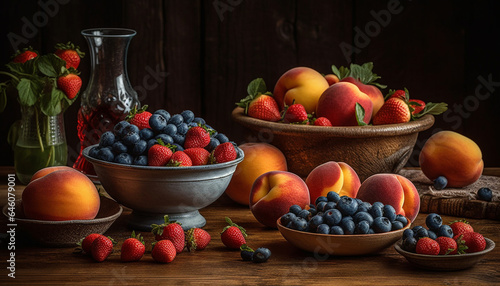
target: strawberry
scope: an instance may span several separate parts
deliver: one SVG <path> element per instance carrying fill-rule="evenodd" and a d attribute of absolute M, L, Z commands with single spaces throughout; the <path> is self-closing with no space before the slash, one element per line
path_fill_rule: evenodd
<path fill-rule="evenodd" d="M 164 166 L 168 163 L 171 158 L 173 153 L 171 149 L 171 145 L 167 143 L 165 145 L 161 139 L 157 139 L 158 144 L 154 144 L 148 151 L 148 165 L 151 166 Z"/>
<path fill-rule="evenodd" d="M 405 90 L 396 90 L 392 92 L 392 95 L 390 92 L 389 98 L 399 98 L 403 100 L 407 100 L 408 98 L 408 96 Z"/>
<path fill-rule="evenodd" d="M 85 253 L 90 254 L 93 241 L 98 237 L 102 235 L 97 233 L 93 233 L 88 235 L 79 242 L 77 243 Z"/>
<path fill-rule="evenodd" d="M 373 119 L 373 125 L 389 124 L 393 124 L 409 122 L 411 118 L 410 107 L 409 109 L 408 103 L 403 100 L 399 98 L 392 97 L 386 101 L 375 115 Z"/>
<path fill-rule="evenodd" d="M 72 73 L 68 73 L 68 74 L 61 76 L 57 78 L 57 87 L 64 92 L 64 93 L 70 100 L 76 97 L 79 92 L 82 85 L 82 81 L 80 77 L 76 74 Z"/>
<path fill-rule="evenodd" d="M 237 155 L 237 152 L 232 142 L 228 142 L 220 144 L 212 151 L 211 158 L 211 162 L 214 163 L 219 163 L 228 162 L 236 159 Z"/>
<path fill-rule="evenodd" d="M 204 165 L 208 164 L 210 157 L 210 152 L 208 151 L 204 148 L 189 148 L 184 150 L 184 152 L 188 155 L 192 162 L 192 165 L 195 166 Z"/>
<path fill-rule="evenodd" d="M 137 261 L 141 259 L 145 252 L 145 246 L 143 238 L 140 234 L 135 235 L 135 231 L 133 231 L 130 238 L 126 239 L 123 243 L 121 247 L 121 261 L 126 262 Z"/>
<path fill-rule="evenodd" d="M 428 237 L 423 237 L 418 240 L 416 247 L 416 253 L 419 254 L 434 255 L 438 255 L 440 252 L 440 246 L 438 242 Z"/>
<path fill-rule="evenodd" d="M 465 220 L 459 220 L 451 222 L 450 226 L 453 231 L 454 236 L 460 235 L 464 234 L 468 232 L 474 232 L 474 230 L 472 226 Z"/>
<path fill-rule="evenodd" d="M 468 232 L 458 236 L 457 241 L 457 243 L 462 245 L 462 244 L 466 246 L 465 252 L 467 253 L 471 253 L 478 252 L 484 250 L 486 246 L 486 242 L 484 238 L 480 233 L 474 232 Z"/>
<path fill-rule="evenodd" d="M 247 235 L 245 229 L 232 222 L 230 218 L 226 217 L 225 219 L 228 224 L 222 231 L 221 234 L 221 239 L 224 245 L 229 248 L 232 249 L 239 249 L 242 245 L 247 243 L 246 242 L 245 238 Z"/>
<path fill-rule="evenodd" d="M 126 119 L 128 122 L 135 125 L 141 130 L 145 128 L 151 128 L 149 124 L 149 118 L 153 115 L 149 112 L 145 110 L 148 108 L 148 105 L 144 105 L 143 107 L 139 109 L 138 110 L 136 106 L 134 106 L 127 116 Z"/>
<path fill-rule="evenodd" d="M 191 160 L 189 156 L 183 151 L 175 151 L 167 164 L 167 166 L 182 167 L 192 166 L 193 165 Z"/>
<path fill-rule="evenodd" d="M 169 240 L 164 239 L 153 243 L 153 248 L 151 252 L 152 257 L 156 262 L 163 263 L 168 263 L 172 262 L 175 258 L 177 253 L 173 243 Z"/>
<path fill-rule="evenodd" d="M 77 69 L 80 63 L 80 59 L 84 57 L 85 54 L 79 50 L 79 47 L 70 42 L 66 43 L 68 44 L 61 44 L 63 43 L 56 44 L 55 49 L 56 49 L 55 54 L 66 62 L 66 68 L 68 69 L 71 67 L 75 69 Z"/>
<path fill-rule="evenodd" d="M 332 125 L 329 119 L 325 117 L 320 117 L 315 120 L 314 121 L 314 125 L 317 126 L 332 126 Z"/>
<path fill-rule="evenodd" d="M 15 54 L 13 60 L 12 58 L 12 62 L 17 63 L 25 63 L 25 62 L 35 58 L 39 55 L 38 54 L 37 52 L 32 50 L 31 47 L 27 49 L 22 50 L 24 51 L 19 51 Z"/>
<path fill-rule="evenodd" d="M 306 122 L 308 118 L 307 113 L 303 105 L 299 104 L 293 104 L 289 106 L 285 106 L 283 118 L 284 123 L 304 123 Z"/>
<path fill-rule="evenodd" d="M 184 147 L 185 149 L 192 148 L 198 148 L 196 147 L 202 148 L 206 147 L 210 142 L 210 135 L 209 131 L 205 128 L 200 126 L 194 126 L 189 129 L 186 134 L 185 138 Z"/>
<path fill-rule="evenodd" d="M 452 238 L 443 236 L 441 236 L 436 238 L 436 241 L 439 245 L 440 249 L 439 254 L 442 255 L 448 255 L 456 254 L 458 250 L 457 242 Z"/>
<path fill-rule="evenodd" d="M 186 233 L 186 244 L 188 251 L 201 250 L 205 249 L 211 240 L 211 238 L 210 234 L 206 231 L 200 228 L 190 228 Z"/>
<path fill-rule="evenodd" d="M 112 239 L 103 235 L 101 235 L 94 239 L 94 240 L 91 247 L 91 252 L 93 259 L 99 262 L 103 261 L 111 254 L 113 250 L 113 246 L 115 243 Z"/>
<path fill-rule="evenodd" d="M 254 118 L 275 122 L 281 120 L 280 112 L 278 105 L 273 97 L 269 95 L 262 94 L 258 96 L 253 100 L 249 104 L 247 114 Z"/>
<path fill-rule="evenodd" d="M 155 241 L 167 240 L 171 241 L 175 247 L 176 253 L 181 253 L 185 246 L 185 234 L 180 223 L 174 221 L 170 221 L 168 215 L 164 215 L 164 223 L 159 225 L 155 224 L 151 225 L 152 229 L 152 232 L 155 236 Z"/>
<path fill-rule="evenodd" d="M 419 113 L 424 110 L 424 109 L 426 105 L 424 101 L 417 99 L 411 99 L 409 100 L 409 104 L 414 110 L 412 111 L 412 115 L 415 115 Z"/>

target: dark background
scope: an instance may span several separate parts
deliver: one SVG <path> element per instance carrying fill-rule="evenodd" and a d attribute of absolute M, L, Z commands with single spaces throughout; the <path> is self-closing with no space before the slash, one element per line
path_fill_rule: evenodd
<path fill-rule="evenodd" d="M 500 85 L 500 26 L 498 15 L 500 5 L 498 1 L 326 1 L 297 0 L 293 1 L 249 0 L 145 1 L 21 0 L 2 1 L 0 34 L 1 44 L 0 63 L 7 63 L 14 52 L 14 46 L 7 36 L 15 34 L 24 38 L 27 43 L 16 47 L 23 48 L 30 45 L 42 53 L 52 52 L 55 43 L 71 41 L 77 44 L 88 54 L 88 46 L 79 31 L 87 28 L 108 27 L 134 28 L 137 32 L 130 45 L 128 57 L 129 80 L 139 93 L 141 102 L 150 106 L 149 111 L 163 108 L 175 114 L 189 108 L 210 124 L 240 144 L 244 141 L 243 131 L 230 117 L 235 102 L 246 95 L 246 86 L 253 78 L 264 77 L 270 91 L 279 77 L 291 67 L 308 66 L 322 73 L 330 73 L 330 65 L 345 66 L 352 62 L 360 64 L 370 61 L 374 62 L 374 71 L 383 77 L 378 81 L 393 89 L 408 88 L 412 97 L 427 101 L 448 103 L 451 111 L 436 117 L 436 124 L 429 130 L 421 133 L 408 165 L 418 166 L 418 153 L 426 139 L 434 132 L 441 130 L 454 130 L 474 140 L 481 147 L 486 167 L 500 167 L 499 137 Z M 6 139 L 8 128 L 20 116 L 18 104 L 11 97 L 7 108 L 1 115 L 1 151 L 0 165 L 13 165 L 13 156 Z M 68 164 L 72 165 L 79 150 L 79 144 L 76 132 L 76 117 L 80 99 L 65 112 L 66 132 L 69 150 Z M 84 89 L 88 81 L 90 64 L 88 56 L 83 59 L 80 68 Z M 150 70 L 165 72 L 155 83 L 151 81 Z M 341 49 L 346 46 L 354 47 L 352 55 L 348 55 Z M 156 88 L 144 89 L 146 77 L 149 84 L 157 83 Z"/>

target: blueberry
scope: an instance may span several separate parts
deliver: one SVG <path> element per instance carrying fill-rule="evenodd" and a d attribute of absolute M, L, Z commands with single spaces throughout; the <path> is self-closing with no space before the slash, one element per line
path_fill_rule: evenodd
<path fill-rule="evenodd" d="M 344 220 L 345 219 L 341 220 L 340 226 L 341 226 L 343 230 L 346 235 L 350 235 L 354 234 L 355 228 L 355 224 L 353 220 L 352 219 L 348 219 Z"/>
<path fill-rule="evenodd" d="M 188 122 L 188 127 L 191 128 L 191 127 L 195 127 L 200 126 L 195 122 L 190 122 L 189 124 Z"/>
<path fill-rule="evenodd" d="M 410 252 L 415 252 L 417 243 L 418 240 L 416 238 L 412 237 L 407 237 L 409 238 L 404 239 L 402 244 L 402 248 L 407 251 Z"/>
<path fill-rule="evenodd" d="M 185 123 L 181 123 L 177 128 L 177 133 L 184 135 L 186 134 L 189 128 L 187 124 Z"/>
<path fill-rule="evenodd" d="M 342 219 L 342 215 L 339 210 L 335 209 L 329 209 L 323 214 L 323 218 L 324 222 L 330 226 L 338 225 Z"/>
<path fill-rule="evenodd" d="M 155 111 L 154 114 L 158 114 L 162 115 L 165 119 L 167 121 L 169 120 L 171 116 L 169 112 L 163 109 L 159 109 Z"/>
<path fill-rule="evenodd" d="M 315 208 L 311 208 L 307 211 L 309 211 L 311 216 L 313 216 L 317 214 L 317 210 Z"/>
<path fill-rule="evenodd" d="M 181 116 L 183 117 L 183 121 L 187 124 L 191 123 L 194 119 L 195 118 L 195 114 L 190 110 L 185 110 L 181 112 Z"/>
<path fill-rule="evenodd" d="M 166 134 L 170 136 L 172 136 L 176 134 L 177 134 L 177 126 L 176 126 L 173 124 L 167 124 L 163 130 L 162 129 L 162 133 Z"/>
<path fill-rule="evenodd" d="M 152 139 L 154 136 L 154 131 L 152 129 L 148 128 L 144 128 L 140 130 L 139 133 L 141 139 L 147 141 L 150 139 Z"/>
<path fill-rule="evenodd" d="M 113 134 L 114 132 L 116 138 L 121 138 L 122 136 L 122 132 L 124 128 L 131 124 L 127 121 L 124 120 L 119 122 L 114 126 L 113 130 Z"/>
<path fill-rule="evenodd" d="M 325 210 L 326 209 L 324 209 L 327 203 L 326 201 L 321 201 L 317 203 L 316 206 L 317 211 L 322 212 Z"/>
<path fill-rule="evenodd" d="M 412 228 L 412 229 L 415 234 L 419 229 L 423 228 L 423 226 L 419 225 L 415 226 Z"/>
<path fill-rule="evenodd" d="M 327 193 L 327 197 L 326 195 L 328 201 L 331 201 L 337 203 L 340 199 L 340 195 L 337 193 L 333 191 L 331 191 Z"/>
<path fill-rule="evenodd" d="M 132 131 L 130 131 L 125 133 L 122 140 L 125 145 L 129 146 L 133 146 L 136 142 L 140 140 L 140 136 L 139 136 L 138 132 Z M 132 126 L 136 126 L 134 125 L 129 125 Z"/>
<path fill-rule="evenodd" d="M 290 205 L 289 212 L 290 212 L 296 215 L 303 209 L 299 206 L 300 205 L 295 204 L 291 206 Z"/>
<path fill-rule="evenodd" d="M 355 199 L 358 203 L 358 206 L 362 204 L 364 202 L 362 200 L 358 198 L 354 198 L 354 201 Z"/>
<path fill-rule="evenodd" d="M 240 253 L 240 255 L 243 261 L 252 261 L 253 256 L 254 252 L 255 251 L 243 250 Z"/>
<path fill-rule="evenodd" d="M 135 157 L 132 163 L 133 165 L 146 166 L 148 165 L 148 157 L 145 155 L 142 155 Z"/>
<path fill-rule="evenodd" d="M 180 124 L 184 122 L 183 119 L 182 115 L 180 114 L 176 114 L 172 116 L 168 122 L 169 124 L 173 124 L 178 127 Z"/>
<path fill-rule="evenodd" d="M 221 144 L 224 143 L 229 142 L 229 141 L 228 137 L 224 134 L 222 133 L 218 133 L 218 134 L 214 136 Z"/>
<path fill-rule="evenodd" d="M 114 133 L 110 131 L 107 131 L 103 133 L 100 138 L 99 145 L 101 147 L 105 147 L 112 146 L 115 141 L 115 137 Z"/>
<path fill-rule="evenodd" d="M 147 145 L 147 150 L 148 150 L 154 145 L 158 143 L 157 139 L 153 139 L 155 138 L 148 140 Z"/>
<path fill-rule="evenodd" d="M 383 216 L 383 211 L 382 207 L 381 207 L 377 205 L 372 205 L 372 206 L 368 211 L 369 214 L 374 218 Z"/>
<path fill-rule="evenodd" d="M 439 176 L 434 180 L 433 185 L 434 183 L 434 188 L 438 190 L 442 190 L 442 189 L 446 188 L 446 187 L 448 183 L 447 178 L 443 176 Z"/>
<path fill-rule="evenodd" d="M 206 122 L 203 118 L 199 117 L 195 117 L 193 120 L 193 122 L 194 122 L 201 125 L 205 125 L 206 123 Z"/>
<path fill-rule="evenodd" d="M 307 221 L 303 218 L 299 217 L 295 217 L 297 218 L 293 220 L 291 224 L 291 228 L 295 230 L 301 231 L 305 231 L 307 229 L 308 225 Z"/>
<path fill-rule="evenodd" d="M 369 231 L 370 227 L 368 222 L 366 221 L 361 221 L 355 225 L 354 234 L 367 234 Z"/>
<path fill-rule="evenodd" d="M 437 231 L 435 231 L 437 236 L 443 236 L 453 238 L 454 234 L 452 228 L 448 225 L 444 224 L 446 225 L 441 225 Z"/>
<path fill-rule="evenodd" d="M 316 198 L 315 203 L 316 207 L 318 204 L 318 203 L 322 202 L 326 202 L 324 203 L 328 202 L 328 201 L 327 197 L 321 196 L 320 196 Z"/>
<path fill-rule="evenodd" d="M 404 227 L 403 223 L 397 220 L 396 220 L 392 222 L 392 227 L 391 229 L 392 231 L 397 230 L 404 228 Z"/>
<path fill-rule="evenodd" d="M 384 217 L 378 217 L 374 219 L 373 224 L 373 228 L 376 233 L 383 233 L 391 231 L 392 228 L 392 224 L 389 218 L 382 216 Z"/>
<path fill-rule="evenodd" d="M 117 141 L 111 146 L 112 150 L 115 154 L 126 153 L 128 152 L 128 147 L 121 141 Z"/>
<path fill-rule="evenodd" d="M 97 155 L 97 154 L 100 149 L 97 145 L 96 147 L 91 148 L 89 151 L 89 156 L 94 158 L 98 158 Z"/>
<path fill-rule="evenodd" d="M 408 223 L 408 219 L 404 216 L 400 214 L 399 213 L 396 217 L 396 221 L 400 221 L 403 225 L 404 226 L 406 226 Z"/>
<path fill-rule="evenodd" d="M 271 251 L 267 248 L 259 247 L 254 252 L 252 257 L 252 261 L 256 263 L 261 263 L 265 262 L 269 259 L 271 255 Z"/>
<path fill-rule="evenodd" d="M 414 232 L 413 230 L 408 228 L 409 229 L 404 230 L 402 238 L 403 238 L 403 240 L 407 238 L 408 237 L 414 237 Z"/>
<path fill-rule="evenodd" d="M 330 232 L 330 226 L 324 223 L 324 224 L 319 225 L 316 230 L 316 233 L 323 234 L 329 234 Z"/>
<path fill-rule="evenodd" d="M 372 204 L 372 207 L 376 207 L 374 206 L 382 208 L 384 207 L 384 204 L 380 202 L 376 202 Z"/>
<path fill-rule="evenodd" d="M 182 146 L 184 145 L 185 140 L 185 136 L 178 133 L 172 136 L 174 143 L 176 143 Z"/>
<path fill-rule="evenodd" d="M 442 224 L 443 221 L 440 215 L 435 213 L 432 213 L 426 216 L 426 224 L 427 228 L 431 230 L 435 230 L 439 229 Z"/>
<path fill-rule="evenodd" d="M 161 133 L 161 134 L 156 135 L 154 138 L 156 141 L 156 139 L 160 139 L 162 140 L 164 144 L 173 144 L 174 142 L 173 138 L 170 136 L 166 134 Z"/>
<path fill-rule="evenodd" d="M 428 234 L 429 238 L 436 240 L 435 239 L 437 238 L 437 234 L 433 231 L 432 230 L 428 230 Z"/>
<path fill-rule="evenodd" d="M 481 200 L 489 202 L 493 201 L 492 200 L 493 194 L 491 189 L 486 187 L 481 187 L 477 192 L 478 199 Z"/>
<path fill-rule="evenodd" d="M 171 145 L 174 145 L 175 147 L 175 151 L 184 151 L 184 147 L 181 145 L 175 142 Z"/>
<path fill-rule="evenodd" d="M 396 218 L 396 212 L 393 206 L 386 204 L 388 205 L 384 205 L 383 209 L 384 217 L 387 217 L 390 221 L 391 222 L 395 220 Z"/>
<path fill-rule="evenodd" d="M 286 226 L 292 222 L 292 220 L 296 218 L 296 215 L 294 213 L 290 212 L 281 216 L 281 224 L 284 226 Z"/>
<path fill-rule="evenodd" d="M 122 153 L 115 156 L 114 161 L 116 163 L 128 165 L 131 165 L 133 161 L 133 156 L 127 153 Z"/>
<path fill-rule="evenodd" d="M 149 124 L 151 128 L 154 132 L 159 133 L 163 131 L 167 125 L 167 120 L 163 115 L 158 113 L 154 113 L 149 119 Z"/>
<path fill-rule="evenodd" d="M 426 228 L 422 227 L 423 228 L 420 228 L 416 231 L 414 231 L 414 237 L 418 239 L 423 237 L 427 237 L 429 236 L 428 234 L 428 230 Z"/>
<path fill-rule="evenodd" d="M 102 149 L 101 147 L 97 154 L 97 158 L 104 161 L 113 162 L 114 158 L 114 155 L 110 147 L 103 147 Z"/>
<path fill-rule="evenodd" d="M 147 147 L 147 142 L 143 140 L 138 140 L 132 147 L 131 154 L 134 155 L 142 155 L 145 151 L 146 153 Z"/>
<path fill-rule="evenodd" d="M 312 217 L 311 218 L 308 223 L 310 231 L 315 232 L 316 232 L 316 230 L 319 225 L 324 223 L 324 220 L 322 216 L 320 215 L 316 215 Z"/>
<path fill-rule="evenodd" d="M 342 227 L 338 226 L 332 226 L 329 233 L 335 235 L 344 235 L 344 229 L 343 231 Z"/>
<path fill-rule="evenodd" d="M 301 210 L 300 210 L 296 216 L 299 217 L 306 219 L 309 217 L 310 213 L 308 210 L 303 209 Z"/>
<path fill-rule="evenodd" d="M 331 209 L 335 209 L 336 207 L 336 203 L 334 202 L 329 202 L 331 201 L 327 202 L 325 206 L 324 207 L 324 211 L 330 210 Z"/>
<path fill-rule="evenodd" d="M 374 232 L 373 228 L 371 228 L 369 229 L 367 234 L 375 234 L 375 230 Z"/>
<path fill-rule="evenodd" d="M 358 223 L 362 221 L 367 221 L 370 227 L 371 227 L 374 221 L 373 217 L 367 212 L 357 212 L 353 217 L 353 221 L 356 223 Z"/>
<path fill-rule="evenodd" d="M 209 144 L 205 147 L 206 150 L 210 152 L 212 152 L 219 144 L 220 146 L 220 141 L 216 138 L 215 137 L 211 137 L 210 140 Z"/>
<path fill-rule="evenodd" d="M 124 128 L 122 132 L 122 137 L 126 135 L 126 134 L 130 132 L 139 133 L 140 130 L 139 129 L 136 125 L 130 124 L 128 126 L 124 127 Z"/>
<path fill-rule="evenodd" d="M 364 202 L 358 205 L 358 209 L 357 212 L 368 212 L 368 210 L 372 207 L 370 206 L 369 206 L 365 203 Z"/>
<path fill-rule="evenodd" d="M 354 199 L 350 197 L 346 196 L 342 196 L 338 202 L 337 205 L 337 209 L 339 209 L 343 215 L 352 215 L 356 213 L 358 208 L 358 202 Z"/>

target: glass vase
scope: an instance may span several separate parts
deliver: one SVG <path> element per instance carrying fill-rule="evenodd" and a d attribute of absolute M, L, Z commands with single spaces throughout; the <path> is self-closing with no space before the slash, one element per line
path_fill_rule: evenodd
<path fill-rule="evenodd" d="M 140 107 L 137 92 L 131 87 L 127 72 L 127 56 L 129 44 L 136 32 L 128 29 L 102 28 L 83 30 L 82 34 L 87 41 L 90 50 L 91 74 L 87 87 L 81 95 L 81 106 L 78 112 L 78 123 L 77 127 L 81 148 L 79 156 L 72 167 L 77 169 L 91 177 L 96 175 L 92 164 L 86 161 L 82 154 L 83 149 L 94 144 L 98 144 L 101 134 L 107 131 L 112 130 L 115 124 L 124 119 L 131 109 L 135 106 Z"/>
<path fill-rule="evenodd" d="M 64 126 L 64 120 L 63 113 L 53 116 L 48 116 L 44 114 L 36 106 L 21 106 L 21 112 L 22 116 L 16 141 L 14 147 L 14 164 L 17 177 L 21 183 L 28 184 L 33 174 L 43 168 L 53 166 L 63 166 L 67 164 L 67 145 Z"/>

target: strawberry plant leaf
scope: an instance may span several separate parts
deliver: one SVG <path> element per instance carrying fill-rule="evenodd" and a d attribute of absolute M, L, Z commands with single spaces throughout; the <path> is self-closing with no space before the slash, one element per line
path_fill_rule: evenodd
<path fill-rule="evenodd" d="M 41 73 L 49 77 L 57 77 L 62 74 L 65 70 L 65 61 L 53 54 L 50 54 L 46 55 L 40 56 L 37 64 L 39 69 Z"/>
<path fill-rule="evenodd" d="M 32 106 L 37 102 L 39 96 L 42 89 L 42 85 L 26 78 L 22 78 L 19 82 L 16 87 L 18 91 L 19 96 L 19 100 L 21 105 Z"/>
<path fill-rule="evenodd" d="M 436 103 L 428 102 L 423 110 L 415 116 L 415 118 L 419 118 L 425 115 L 425 114 L 438 115 L 444 113 L 448 108 L 448 104 L 443 102 L 439 103 Z"/>
<path fill-rule="evenodd" d="M 262 94 L 267 92 L 267 88 L 265 82 L 262 78 L 256 78 L 250 82 L 247 88 L 248 95 L 257 96 L 258 94 Z"/>
<path fill-rule="evenodd" d="M 334 65 L 331 66 L 333 74 L 337 76 L 339 79 L 340 80 L 349 76 L 350 72 L 349 68 L 344 67 L 342 66 L 339 68 L 338 68 Z"/>
<path fill-rule="evenodd" d="M 355 110 L 356 119 L 358 124 L 358 126 L 362 126 L 369 125 L 364 122 L 365 112 L 364 108 L 358 103 L 356 103 Z"/>
<path fill-rule="evenodd" d="M 52 89 L 49 91 L 43 92 L 42 95 L 40 104 L 40 108 L 43 113 L 49 116 L 54 116 L 58 114 L 62 111 L 61 100 L 65 97 L 66 97 L 62 91 L 58 89 Z"/>

